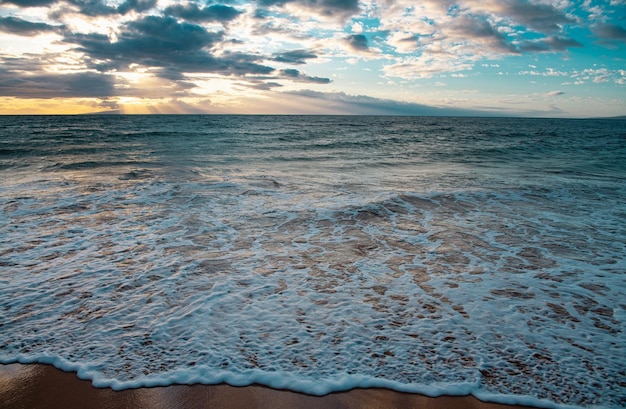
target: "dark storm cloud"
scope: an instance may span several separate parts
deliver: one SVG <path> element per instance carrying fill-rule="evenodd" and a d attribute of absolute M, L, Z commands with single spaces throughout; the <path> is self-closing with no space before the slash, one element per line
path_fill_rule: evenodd
<path fill-rule="evenodd" d="M 47 32 L 55 32 L 61 30 L 63 26 L 55 26 L 44 23 L 34 23 L 14 17 L 2 17 L 0 20 L 0 31 L 23 36 L 33 36 Z"/>
<path fill-rule="evenodd" d="M 317 58 L 317 55 L 309 51 L 305 50 L 294 50 L 290 51 L 281 52 L 274 55 L 273 61 L 281 62 L 293 64 L 306 64 L 306 59 L 312 59 Z"/>
<path fill-rule="evenodd" d="M 509 16 L 523 25 L 544 33 L 557 32 L 561 30 L 560 25 L 575 23 L 575 20 L 569 17 L 561 11 L 550 5 L 542 4 L 533 4 L 526 0 L 517 0 L 513 1 L 508 1 L 504 2 L 505 15 Z"/>
<path fill-rule="evenodd" d="M 521 44 L 519 48 L 521 51 L 534 52 L 547 52 L 564 51 L 570 48 L 579 47 L 583 47 L 583 45 L 574 39 L 553 36 L 543 39 L 531 41 L 527 41 Z"/>
<path fill-rule="evenodd" d="M 233 20 L 243 12 L 231 7 L 217 4 L 200 8 L 194 3 L 190 3 L 185 5 L 178 4 L 168 7 L 164 10 L 164 14 L 181 18 L 189 21 L 200 22 L 212 22 L 216 21 L 221 22 L 227 22 Z"/>
<path fill-rule="evenodd" d="M 368 41 L 367 39 L 364 35 L 358 34 L 354 35 L 351 35 L 346 38 L 346 41 L 351 48 L 358 51 L 367 51 L 369 47 L 368 46 Z"/>
<path fill-rule="evenodd" d="M 268 74 L 274 69 L 260 64 L 261 56 L 237 53 L 225 53 L 219 57 L 215 57 L 209 53 L 209 49 L 223 40 L 223 33 L 208 32 L 204 27 L 186 22 L 179 22 L 173 17 L 147 16 L 122 26 L 117 41 L 112 42 L 107 35 L 95 34 L 67 34 L 65 41 L 77 45 L 76 50 L 85 53 L 87 57 L 86 63 L 89 67 L 103 71 L 114 69 L 127 69 L 132 63 L 148 67 L 161 68 L 157 73 L 162 72 L 167 79 L 182 78 L 184 73 L 217 73 L 238 75 L 253 74 Z"/>
<path fill-rule="evenodd" d="M 626 28 L 617 25 L 609 24 L 599 24 L 592 28 L 593 33 L 599 37 L 604 40 L 608 40 L 626 42 Z"/>
<path fill-rule="evenodd" d="M 284 77 L 301 82 L 305 82 L 323 84 L 327 84 L 331 82 L 331 80 L 327 78 L 309 76 L 295 69 L 286 69 L 278 71 Z"/>

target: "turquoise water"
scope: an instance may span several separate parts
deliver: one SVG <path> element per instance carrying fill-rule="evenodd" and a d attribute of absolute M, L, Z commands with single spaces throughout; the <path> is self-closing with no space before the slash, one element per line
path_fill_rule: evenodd
<path fill-rule="evenodd" d="M 625 121 L 519 119 L 308 116 L 37 116 L 0 118 L 0 362 L 44 362 L 77 372 L 97 385 L 120 388 L 177 383 L 258 383 L 316 394 L 359 387 L 377 386 L 432 395 L 470 393 L 483 400 L 551 407 L 622 407 L 626 405 L 625 291 L 626 287 L 626 133 Z"/>

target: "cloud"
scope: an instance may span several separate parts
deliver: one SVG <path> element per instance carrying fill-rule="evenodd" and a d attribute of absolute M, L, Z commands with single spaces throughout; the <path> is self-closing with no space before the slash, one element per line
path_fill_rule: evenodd
<path fill-rule="evenodd" d="M 387 43 L 395 49 L 399 53 L 407 54 L 415 52 L 421 46 L 420 39 L 420 35 L 403 31 L 401 32 L 394 32 L 390 34 L 387 38 Z"/>
<path fill-rule="evenodd" d="M 165 8 L 164 14 L 195 22 L 227 22 L 233 20 L 243 12 L 232 7 L 224 5 L 216 4 L 200 8 L 194 3 L 189 3 L 184 5 L 178 4 Z"/>
<path fill-rule="evenodd" d="M 290 79 L 295 80 L 299 82 L 305 82 L 323 84 L 327 84 L 331 82 L 331 80 L 327 78 L 309 76 L 295 69 L 285 69 L 279 71 L 280 74 Z"/>
<path fill-rule="evenodd" d="M 565 94 L 565 92 L 556 90 L 555 91 L 551 91 L 546 94 L 546 95 L 550 97 L 559 96 Z"/>
<path fill-rule="evenodd" d="M 120 108 L 118 101 L 115 100 L 105 99 L 103 100 L 102 100 L 98 103 L 98 107 L 107 109 L 107 112 L 114 112 L 114 111 L 118 112 L 120 111 L 116 111 Z"/>
<path fill-rule="evenodd" d="M 400 59 L 394 63 L 383 66 L 383 71 L 386 77 L 390 77 L 408 79 L 413 79 L 428 78 L 438 74 L 448 74 L 460 71 L 469 70 L 473 68 L 473 63 L 469 61 L 449 55 L 433 56 L 428 56 L 419 57 L 409 57 Z"/>
<path fill-rule="evenodd" d="M 131 11 L 141 12 L 149 10 L 157 6 L 157 0 L 128 0 L 117 7 L 117 12 L 121 14 L 125 14 Z"/>
<path fill-rule="evenodd" d="M 558 71 L 552 68 L 547 68 L 544 72 L 534 70 L 526 71 L 520 71 L 518 75 L 524 75 L 548 77 L 568 77 L 576 80 L 576 83 L 563 83 L 569 85 L 581 85 L 589 82 L 596 83 L 613 82 L 618 85 L 626 85 L 626 70 L 619 69 L 615 70 L 606 68 L 591 68 L 580 70 L 574 70 L 570 72 L 566 71 Z"/>
<path fill-rule="evenodd" d="M 317 58 L 317 55 L 309 51 L 300 49 L 301 50 L 295 50 L 278 53 L 274 55 L 273 61 L 294 64 L 305 64 L 307 59 L 313 59 Z"/>
<path fill-rule="evenodd" d="M 209 33 L 202 27 L 186 23 L 179 23 L 172 17 L 166 18 L 153 16 L 149 16 L 139 20 L 128 23 L 119 34 L 117 41 L 111 41 L 108 35 L 95 33 L 87 34 L 69 34 L 65 37 L 65 41 L 79 46 L 77 50 L 85 53 L 89 56 L 102 60 L 118 61 L 120 65 L 144 62 L 146 58 L 153 58 L 154 65 L 160 66 L 174 54 L 185 56 L 190 52 L 199 50 L 214 43 L 219 39 L 219 35 Z M 162 64 L 158 61 L 157 57 L 161 57 Z"/>
<path fill-rule="evenodd" d="M 46 1 L 43 5 L 48 6 L 55 3 L 62 4 L 61 8 L 51 13 L 57 17 L 76 9 L 80 14 L 91 17 L 97 17 L 119 15 L 124 15 L 132 11 L 140 13 L 147 11 L 157 6 L 157 0 L 127 0 L 115 6 L 111 5 L 103 0 L 67 0 L 67 5 L 62 1 L 54 0 L 50 1 L 46 0 L 33 0 L 36 1 Z M 21 0 L 9 0 L 13 2 Z"/>
<path fill-rule="evenodd" d="M 24 72 L 10 71 L 1 69 L 0 74 L 0 96 L 28 98 L 43 98 L 86 97 L 103 98 L 115 95 L 114 82 L 112 77 L 95 73 L 78 73 L 56 74 L 39 72 L 35 74 Z"/>
<path fill-rule="evenodd" d="M 579 71 L 574 71 L 571 75 L 571 77 L 576 79 L 579 85 L 586 82 L 590 81 L 593 83 L 603 83 L 611 81 L 618 85 L 622 85 L 626 84 L 626 70 L 612 70 L 605 68 L 589 68 Z"/>
<path fill-rule="evenodd" d="M 369 48 L 368 43 L 367 36 L 360 34 L 349 35 L 349 36 L 345 38 L 346 43 L 348 44 L 351 49 L 358 51 L 368 51 Z"/>
<path fill-rule="evenodd" d="M 0 50 L 3 93 L 31 95 L 52 95 L 54 86 L 43 86 L 43 80 L 56 81 L 62 95 L 87 94 L 91 91 L 70 86 L 72 81 L 86 88 L 93 82 L 94 94 L 105 96 L 148 96 L 159 99 L 171 97 L 193 99 L 202 94 L 211 95 L 216 105 L 241 98 L 244 91 L 263 100 L 262 90 L 285 96 L 289 83 L 317 89 L 333 81 L 333 87 L 350 89 L 365 78 L 364 87 L 405 95 L 418 87 L 427 89 L 443 82 L 451 89 L 461 83 L 472 84 L 470 77 L 478 78 L 485 64 L 498 63 L 502 66 L 498 74 L 516 80 L 517 74 L 533 57 L 538 71 L 527 75 L 558 75 L 576 84 L 611 83 L 623 86 L 626 82 L 619 63 L 626 38 L 626 29 L 621 18 L 622 2 L 586 1 L 582 4 L 565 0 L 238 0 L 0 0 L 5 7 L 0 17 L 0 31 L 21 36 L 19 43 Z M 415 106 L 341 94 L 310 94 L 297 96 L 298 100 L 343 107 L 361 112 L 421 112 Z M 564 53 L 583 44 L 593 52 L 608 56 L 595 68 L 607 67 L 607 73 L 575 71 L 572 61 L 564 61 L 559 72 L 548 70 L 539 60 L 543 53 Z M 561 95 L 540 89 L 532 90 L 538 95 Z M 317 76 L 309 75 L 307 64 L 315 64 Z M 583 58 L 581 53 L 571 53 L 571 59 Z M 359 70 L 358 75 L 349 75 L 346 69 Z M 397 79 L 416 82 L 407 86 Z M 438 88 L 438 96 L 446 92 Z"/>
<path fill-rule="evenodd" d="M 526 0 L 467 0 L 460 2 L 432 0 L 417 2 L 409 0 L 380 1 L 379 7 L 374 7 L 372 12 L 378 17 L 380 23 L 377 29 L 385 38 L 385 45 L 393 47 L 395 63 L 384 65 L 383 70 L 386 76 L 409 79 L 424 78 L 473 68 L 478 61 L 496 60 L 515 55 L 565 51 L 570 48 L 584 46 L 578 41 L 564 35 L 566 25 L 575 25 L 579 22 L 562 7 L 554 2 L 533 2 Z M 384 52 L 383 56 L 389 58 L 390 52 Z"/>
<path fill-rule="evenodd" d="M 88 67 L 105 71 L 114 69 L 123 70 L 129 69 L 133 65 L 162 68 L 159 72 L 168 74 L 163 78 L 183 78 L 183 73 L 219 73 L 236 75 L 255 74 L 267 74 L 273 71 L 273 68 L 256 63 L 263 58 L 258 55 L 225 52 L 217 58 L 207 50 L 223 40 L 223 33 L 210 32 L 200 25 L 184 22 L 179 22 L 173 17 L 148 16 L 130 22 L 121 28 L 117 41 L 112 41 L 108 36 L 101 34 L 70 34 L 64 41 L 78 45 L 76 50 L 86 54 Z"/>
<path fill-rule="evenodd" d="M 43 23 L 36 23 L 13 17 L 0 17 L 0 31 L 22 36 L 34 36 L 42 33 L 51 32 L 57 32 L 64 28 L 61 26 L 56 26 Z"/>
<path fill-rule="evenodd" d="M 4 0 L 3 2 L 7 4 L 13 4 L 19 7 L 25 8 L 28 7 L 42 7 L 50 5 L 57 2 L 59 0 Z"/>
<path fill-rule="evenodd" d="M 462 38 L 466 41 L 474 42 L 481 46 L 493 51 L 508 53 L 516 53 L 517 51 L 514 46 L 510 44 L 505 34 L 499 31 L 489 22 L 485 16 L 463 16 L 455 19 L 451 25 L 451 28 L 455 33 L 458 38 Z"/>
<path fill-rule="evenodd" d="M 270 7 L 274 6 L 283 7 L 290 5 L 307 10 L 321 16 L 329 17 L 333 18 L 346 19 L 351 16 L 360 13 L 360 6 L 358 0 L 258 0 L 257 4 L 262 7 Z"/>
<path fill-rule="evenodd" d="M 179 22 L 171 17 L 147 16 L 127 24 L 129 30 L 121 33 L 120 47 L 131 46 L 141 46 L 141 48 L 132 50 L 135 52 L 146 52 L 152 54 L 156 51 L 161 52 L 166 51 L 182 53 L 197 50 L 211 45 L 222 39 L 222 34 L 209 32 L 202 26 L 185 22 Z"/>
<path fill-rule="evenodd" d="M 517 0 L 513 1 L 507 1 L 499 2 L 501 9 L 501 13 L 524 26 L 526 26 L 543 33 L 551 33 L 561 31 L 561 26 L 567 24 L 573 24 L 577 21 L 568 16 L 560 10 L 549 4 L 536 3 L 532 3 L 527 0 Z"/>
<path fill-rule="evenodd" d="M 622 42 L 626 42 L 626 28 L 612 24 L 605 23 L 596 25 L 592 29 L 593 33 L 599 37 L 604 40 L 609 40 Z"/>
<path fill-rule="evenodd" d="M 520 51 L 533 52 L 552 52 L 563 51 L 573 47 L 584 47 L 581 43 L 576 40 L 568 38 L 554 36 L 547 38 L 523 42 L 519 47 Z"/>
<path fill-rule="evenodd" d="M 274 88 L 283 86 L 282 84 L 275 82 L 268 82 L 257 80 L 253 80 L 248 83 L 244 84 L 240 84 L 242 85 L 253 89 L 264 91 L 272 90 Z"/>
<path fill-rule="evenodd" d="M 203 81 L 202 75 L 212 73 L 243 78 L 254 88 L 267 90 L 281 85 L 276 80 L 326 85 L 332 81 L 328 78 L 311 76 L 294 69 L 277 69 L 262 63 L 268 61 L 302 65 L 318 55 L 303 48 L 268 55 L 235 51 L 238 42 L 226 37 L 226 30 L 210 31 L 205 26 L 188 21 L 229 21 L 239 15 L 241 11 L 225 6 L 200 8 L 196 6 L 172 7 L 164 10 L 174 15 L 140 15 L 133 20 L 117 23 L 114 35 L 95 32 L 86 33 L 44 23 L 34 23 L 14 17 L 0 18 L 0 29 L 31 36 L 43 32 L 54 30 L 63 36 L 62 44 L 67 46 L 65 53 L 73 54 L 71 59 L 60 60 L 53 54 L 39 54 L 37 60 L 22 59 L 0 56 L 3 64 L 2 95 L 27 98 L 76 97 L 140 96 L 148 98 L 158 98 L 165 95 L 179 97 L 192 95 L 191 90 L 198 87 L 197 81 Z M 103 16 L 112 13 L 114 9 L 99 1 L 88 3 L 82 1 L 82 11 Z M 130 0 L 121 4 L 132 8 L 152 4 L 152 0 L 141 2 Z M 50 66 L 55 65 L 54 71 L 63 71 L 58 61 L 73 71 L 66 74 L 50 73 Z M 108 21 L 115 21 L 116 13 Z"/>
<path fill-rule="evenodd" d="M 481 114 L 477 111 L 466 110 L 454 108 L 442 108 L 413 103 L 382 99 L 361 95 L 350 95 L 343 92 L 337 92 L 327 93 L 308 90 L 303 90 L 282 93 L 292 97 L 296 97 L 307 100 L 310 105 L 313 105 L 327 112 L 338 112 L 361 115 L 404 115 L 427 116 L 469 116 Z"/>

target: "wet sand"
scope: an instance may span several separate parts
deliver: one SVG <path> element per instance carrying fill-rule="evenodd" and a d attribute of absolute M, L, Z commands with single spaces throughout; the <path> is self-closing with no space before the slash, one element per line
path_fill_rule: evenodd
<path fill-rule="evenodd" d="M 118 391 L 93 387 L 90 381 L 77 379 L 76 374 L 61 371 L 49 365 L 33 364 L 27 365 L 13 364 L 0 366 L 0 409 L 73 409 L 77 408 L 102 409 L 150 408 L 167 409 L 198 409 L 202 408 L 223 409 L 292 409 L 343 409 L 356 408 L 379 409 L 399 408 L 406 409 L 483 409 L 530 408 L 522 406 L 512 406 L 481 402 L 473 397 L 445 397 L 432 398 L 415 394 L 403 393 L 382 389 L 357 389 L 346 392 L 334 393 L 319 397 L 255 385 L 244 387 L 235 387 L 223 384 L 217 385 L 174 385 L 165 387 L 143 388 Z"/>

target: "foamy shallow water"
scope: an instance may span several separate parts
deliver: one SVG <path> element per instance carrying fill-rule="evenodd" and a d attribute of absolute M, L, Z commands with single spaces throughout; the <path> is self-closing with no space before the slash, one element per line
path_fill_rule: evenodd
<path fill-rule="evenodd" d="M 126 137 L 114 150 L 108 142 L 106 158 L 86 140 L 76 154 L 60 146 L 64 161 L 34 159 L 2 169 L 2 223 L 0 235 L 1 362 L 44 362 L 71 370 L 101 386 L 122 388 L 177 383 L 258 383 L 316 394 L 359 387 L 377 386 L 432 395 L 470 393 L 485 400 L 553 407 L 623 407 L 626 403 L 625 327 L 626 217 L 624 175 L 613 163 L 603 175 L 526 171 L 502 165 L 501 151 L 491 162 L 469 155 L 464 163 L 453 160 L 411 166 L 410 154 L 386 155 L 388 164 L 363 166 L 376 150 L 359 143 L 360 154 L 341 159 L 356 146 L 326 147 L 331 141 L 316 141 L 317 151 L 281 147 L 285 139 L 238 151 L 224 142 L 223 152 L 207 158 L 204 152 L 217 144 L 175 144 L 169 157 L 158 149 L 169 140 L 138 144 Z M 270 134 L 276 125 L 255 121 L 252 136 Z M 121 156 L 120 150 L 135 157 L 104 166 Z M 416 125 L 399 123 L 399 129 L 413 129 Z M 379 148 L 392 150 L 388 141 Z"/>

